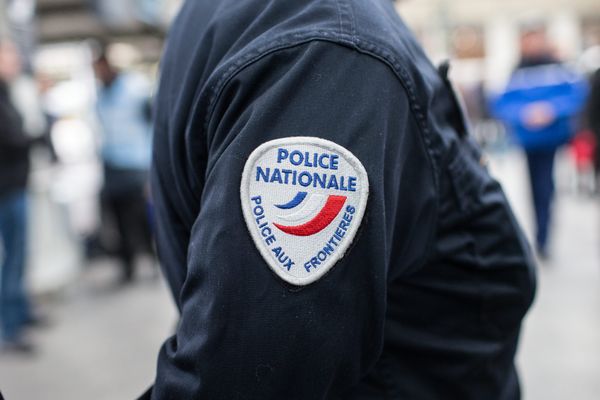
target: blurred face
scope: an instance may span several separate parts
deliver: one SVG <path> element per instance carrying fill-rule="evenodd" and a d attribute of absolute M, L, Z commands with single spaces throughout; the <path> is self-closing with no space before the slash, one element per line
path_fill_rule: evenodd
<path fill-rule="evenodd" d="M 51 90 L 54 85 L 54 83 L 52 79 L 48 76 L 44 74 L 37 74 L 36 79 L 37 84 L 39 92 L 42 94 L 46 94 L 49 90 Z"/>
<path fill-rule="evenodd" d="M 550 52 L 550 48 L 545 31 L 526 32 L 521 38 L 521 55 L 526 58 L 542 56 L 546 55 Z"/>
<path fill-rule="evenodd" d="M 8 42 L 0 42 L 0 80 L 8 82 L 13 80 L 18 77 L 21 72 L 22 67 L 20 57 L 16 48 L 12 43 Z"/>
<path fill-rule="evenodd" d="M 115 77 L 115 72 L 113 68 L 109 64 L 106 60 L 102 59 L 94 62 L 93 67 L 96 78 L 105 85 L 109 85 Z"/>

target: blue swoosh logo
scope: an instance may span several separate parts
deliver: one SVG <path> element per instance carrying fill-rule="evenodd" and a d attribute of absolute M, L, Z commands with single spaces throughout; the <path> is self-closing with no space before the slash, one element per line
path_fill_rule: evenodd
<path fill-rule="evenodd" d="M 307 194 L 307 192 L 298 192 L 294 198 L 289 202 L 285 204 L 277 205 L 276 206 L 277 208 L 287 210 L 287 209 L 291 209 L 296 207 L 306 198 Z"/>

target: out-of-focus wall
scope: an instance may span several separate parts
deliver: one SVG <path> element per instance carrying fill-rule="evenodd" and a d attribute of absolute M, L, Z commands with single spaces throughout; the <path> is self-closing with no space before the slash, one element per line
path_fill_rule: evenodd
<path fill-rule="evenodd" d="M 0 0 L 0 37 L 1 37 L 7 34 L 7 22 L 5 12 L 5 7 L 4 0 Z"/>
<path fill-rule="evenodd" d="M 445 58 L 457 58 L 452 50 L 455 28 L 463 26 L 472 27 L 481 31 L 485 54 L 481 57 L 463 58 L 458 63 L 462 65 L 454 72 L 460 76 L 453 77 L 459 81 L 482 78 L 488 88 L 493 89 L 503 86 L 518 58 L 518 40 L 520 24 L 527 20 L 534 19 L 544 21 L 559 56 L 568 61 L 574 61 L 586 47 L 591 46 L 594 40 L 600 40 L 587 37 L 584 31 L 585 26 L 594 25 L 600 26 L 600 3 L 596 0 L 529 0 L 525 3 L 521 0 L 402 0 L 397 3 L 397 9 L 407 23 L 415 32 L 433 60 L 437 62 Z"/>

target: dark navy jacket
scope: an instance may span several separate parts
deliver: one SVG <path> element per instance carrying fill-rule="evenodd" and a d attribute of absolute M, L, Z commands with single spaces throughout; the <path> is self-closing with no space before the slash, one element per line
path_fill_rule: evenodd
<path fill-rule="evenodd" d="M 500 188 L 481 164 L 481 154 L 468 133 L 445 74 L 432 66 L 388 0 L 193 0 L 186 2 L 171 31 L 163 62 L 157 109 L 152 183 L 157 215 L 157 241 L 161 262 L 182 316 L 175 335 L 166 342 L 160 352 L 155 386 L 144 396 L 153 399 L 451 399 L 518 400 L 519 386 L 513 362 L 522 318 L 533 300 L 534 272 L 529 248 Z M 246 229 L 240 202 L 240 182 L 244 165 L 251 152 L 266 141 L 291 136 L 315 136 L 332 141 L 351 151 L 365 167 L 371 187 L 366 213 L 352 247 L 327 275 L 305 287 L 286 284 L 269 269 Z"/>
<path fill-rule="evenodd" d="M 26 189 L 29 170 L 29 153 L 30 141 L 24 132 L 22 119 L 18 112 L 14 106 L 10 97 L 8 85 L 0 80 L 0 199 L 15 191 L 22 191 Z"/>

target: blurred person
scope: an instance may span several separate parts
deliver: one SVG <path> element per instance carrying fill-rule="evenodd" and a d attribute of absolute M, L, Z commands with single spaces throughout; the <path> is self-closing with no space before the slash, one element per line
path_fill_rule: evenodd
<path fill-rule="evenodd" d="M 150 96 L 150 86 L 142 76 L 132 73 L 121 72 L 111 64 L 105 50 L 102 50 L 93 63 L 95 74 L 100 83 L 97 106 L 97 113 L 102 131 L 102 159 L 104 167 L 104 184 L 101 195 L 102 208 L 114 219 L 118 232 L 117 253 L 122 265 L 122 280 L 125 284 L 133 280 L 135 272 L 135 258 L 140 250 L 149 253 L 153 253 L 146 194 L 147 178 L 151 155 L 151 130 L 149 102 Z"/>
<path fill-rule="evenodd" d="M 19 75 L 21 71 L 19 56 L 14 45 L 3 39 L 0 43 L 0 251 L 0 312 L 2 348 L 6 350 L 23 351 L 32 351 L 31 343 L 24 339 L 24 328 L 32 319 L 29 301 L 24 281 L 26 261 L 26 238 L 27 212 L 26 191 L 29 169 L 29 153 L 30 141 L 26 135 L 23 126 L 23 121 L 11 98 L 10 85 Z"/>
<path fill-rule="evenodd" d="M 586 97 L 586 87 L 582 78 L 560 63 L 548 39 L 545 28 L 542 23 L 536 21 L 525 25 L 522 32 L 520 44 L 520 60 L 503 94 L 495 101 L 493 106 L 496 116 L 505 122 L 515 134 L 526 154 L 536 222 L 536 244 L 538 253 L 543 259 L 549 256 L 548 243 L 551 221 L 551 207 L 554 195 L 554 161 L 557 148 L 568 142 L 576 131 L 575 118 L 581 110 Z"/>
<path fill-rule="evenodd" d="M 499 184 L 487 173 L 479 147 L 472 138 L 448 78 L 449 64 L 433 67 L 389 0 L 221 0 L 188 0 L 172 27 L 163 60 L 157 103 L 151 183 L 155 205 L 158 254 L 181 316 L 177 331 L 160 350 L 155 384 L 142 399 L 405 399 L 516 400 L 521 396 L 514 361 L 522 319 L 534 298 L 535 276 L 532 253 Z"/>
<path fill-rule="evenodd" d="M 596 144 L 600 143 L 600 67 L 591 75 L 590 82 L 590 92 L 587 107 L 587 123 L 589 128 L 594 135 Z M 596 184 L 600 186 L 600 182 L 598 182 L 600 178 L 600 152 L 596 151 L 595 154 L 595 162 Z"/>

